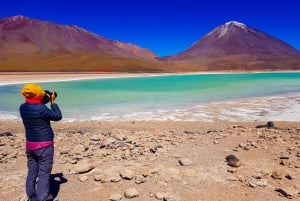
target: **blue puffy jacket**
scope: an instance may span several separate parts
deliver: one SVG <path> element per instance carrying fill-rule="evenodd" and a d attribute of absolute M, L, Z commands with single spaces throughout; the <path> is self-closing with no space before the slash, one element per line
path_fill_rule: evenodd
<path fill-rule="evenodd" d="M 52 141 L 54 137 L 54 134 L 50 124 L 50 121 L 58 121 L 62 119 L 62 115 L 60 109 L 56 103 L 52 104 L 50 110 L 45 104 L 23 103 L 20 107 L 20 112 L 25 129 L 26 135 L 26 140 L 33 142 Z"/>

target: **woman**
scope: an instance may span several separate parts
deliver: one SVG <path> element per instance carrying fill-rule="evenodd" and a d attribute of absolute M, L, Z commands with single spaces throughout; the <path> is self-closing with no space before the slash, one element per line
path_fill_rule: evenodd
<path fill-rule="evenodd" d="M 62 115 L 59 106 L 55 103 L 56 93 L 46 93 L 40 85 L 32 83 L 24 85 L 21 91 L 25 98 L 25 103 L 21 104 L 20 109 L 20 114 L 25 128 L 26 138 L 26 151 L 28 172 L 26 182 L 26 193 L 30 201 L 45 201 L 53 199 L 50 190 L 50 178 L 53 165 L 54 148 L 53 143 L 54 134 L 49 121 L 58 121 L 62 119 Z M 46 106 L 44 102 L 45 98 L 49 100 L 51 105 L 51 109 Z"/>

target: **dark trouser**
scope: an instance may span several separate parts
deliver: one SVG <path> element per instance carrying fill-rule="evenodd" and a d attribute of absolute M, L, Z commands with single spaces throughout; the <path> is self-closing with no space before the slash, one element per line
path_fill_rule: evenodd
<path fill-rule="evenodd" d="M 28 161 L 27 160 L 28 173 L 26 181 L 26 190 L 27 196 L 33 200 L 43 201 L 52 198 L 50 191 L 50 177 L 53 165 L 53 162 L 54 148 L 52 144 L 51 146 L 44 148 L 36 150 L 26 150 L 26 153 Z"/>

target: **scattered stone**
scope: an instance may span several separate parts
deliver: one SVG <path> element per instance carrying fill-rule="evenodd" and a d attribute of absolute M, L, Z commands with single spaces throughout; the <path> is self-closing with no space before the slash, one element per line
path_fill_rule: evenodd
<path fill-rule="evenodd" d="M 154 199 L 165 201 L 179 201 L 180 197 L 167 193 L 154 193 L 150 185 L 157 184 L 160 191 L 168 191 L 176 185 L 176 189 L 183 196 L 191 192 L 198 183 L 207 184 L 202 178 L 209 178 L 212 184 L 216 179 L 225 179 L 224 184 L 240 189 L 246 186 L 254 188 L 269 186 L 266 190 L 275 185 L 280 185 L 273 194 L 266 194 L 266 197 L 278 199 L 277 192 L 284 197 L 297 199 L 300 195 L 300 185 L 298 181 L 299 172 L 300 164 L 299 139 L 300 129 L 295 128 L 275 129 L 250 129 L 234 128 L 213 130 L 193 128 L 193 131 L 184 132 L 183 128 L 171 130 L 168 128 L 164 131 L 150 131 L 146 128 L 141 131 L 134 130 L 115 130 L 111 132 L 106 128 L 91 132 L 84 128 L 80 129 L 68 128 L 68 131 L 58 130 L 55 145 L 57 149 L 56 156 L 57 166 L 62 172 L 79 174 L 69 178 L 71 183 L 75 179 L 85 185 L 96 185 L 88 193 L 105 189 L 105 194 L 110 201 L 117 201 L 130 199 L 135 200 L 139 198 L 134 198 L 135 194 L 124 196 L 126 191 L 122 194 L 114 194 L 118 188 L 122 189 L 129 184 L 138 187 L 137 197 L 142 192 L 150 195 Z M 26 157 L 24 150 L 25 140 L 24 133 L 10 133 L 5 130 L 0 131 L 0 162 L 2 169 L 0 180 L 4 180 L 1 190 L 0 201 L 7 195 L 13 194 L 11 189 L 16 190 L 15 194 L 19 193 L 21 186 L 9 182 L 24 180 L 26 174 L 25 169 L 16 168 L 16 162 L 25 161 Z M 204 167 L 201 160 L 191 168 L 183 168 L 171 162 L 173 160 L 178 161 L 180 165 L 185 166 L 191 165 L 192 161 L 187 158 L 181 158 L 182 154 L 188 152 L 175 152 L 179 148 L 173 145 L 179 145 L 181 149 L 188 141 L 187 145 L 191 145 L 192 150 L 196 150 L 194 146 L 206 144 L 210 150 L 213 146 L 212 142 L 216 144 L 220 138 L 224 144 L 224 151 L 218 149 L 217 154 L 229 153 L 235 147 L 241 154 L 246 154 L 244 160 L 251 158 L 246 167 L 239 170 L 241 163 L 236 156 L 230 155 L 225 158 L 229 166 L 224 168 L 217 165 Z M 253 171 L 259 171 L 261 168 L 265 173 L 249 177 L 244 176 Z M 240 135 L 234 142 L 236 146 L 232 146 L 229 137 Z M 268 157 L 260 168 L 260 161 L 255 162 L 262 157 Z M 17 200 L 9 198 L 3 200 L 22 201 L 27 201 L 26 196 Z M 262 156 L 253 155 L 258 153 L 259 149 L 267 150 Z M 4 172 L 13 167 L 16 171 L 9 175 Z M 193 160 L 202 153 L 195 153 L 190 154 Z M 242 136 L 244 132 L 252 132 L 251 136 Z M 249 187 L 249 191 L 245 189 L 245 194 L 253 191 Z M 231 174 L 223 177 L 226 170 Z M 20 179 L 13 179 L 16 175 L 20 175 Z M 198 200 L 207 198 L 199 196 Z M 289 187 L 297 184 L 299 187 Z M 250 150 L 247 154 L 243 150 Z M 209 161 L 211 165 L 216 161 Z M 97 162 L 90 161 L 92 159 L 97 160 Z M 214 168 L 222 171 L 216 172 Z M 167 161 L 161 161 L 167 157 Z M 109 182 L 121 182 L 116 184 Z M 137 122 L 134 126 L 141 124 Z M 253 146 L 259 148 L 254 150 Z M 242 181 L 243 185 L 237 182 Z M 222 172 L 221 178 L 218 176 Z M 206 132 L 210 134 L 205 136 Z M 275 160 L 270 162 L 271 158 Z M 132 181 L 123 181 L 123 179 Z M 180 189 L 181 185 L 185 187 Z"/>
<path fill-rule="evenodd" d="M 289 160 L 284 159 L 280 161 L 280 165 L 285 166 L 290 166 L 290 164 L 291 164 Z"/>
<path fill-rule="evenodd" d="M 84 175 L 80 175 L 78 178 L 79 181 L 83 182 L 88 180 L 88 176 Z"/>
<path fill-rule="evenodd" d="M 275 124 L 271 121 L 268 121 L 266 125 L 257 125 L 256 128 L 269 128 L 267 129 L 275 128 L 274 125 Z"/>
<path fill-rule="evenodd" d="M 135 183 L 138 184 L 145 183 L 146 182 L 146 178 L 143 176 L 139 175 L 135 177 Z"/>
<path fill-rule="evenodd" d="M 122 199 L 122 195 L 118 194 L 113 194 L 109 197 L 109 201 L 120 201 Z"/>
<path fill-rule="evenodd" d="M 267 128 L 274 128 L 274 123 L 272 121 L 268 121 L 267 124 Z"/>
<path fill-rule="evenodd" d="M 272 178 L 277 179 L 283 179 L 285 177 L 285 173 L 283 171 L 275 170 L 277 171 L 273 171 L 271 175 Z"/>
<path fill-rule="evenodd" d="M 266 179 L 257 179 L 252 177 L 248 182 L 248 184 L 249 186 L 254 188 L 258 186 L 263 187 L 267 186 L 267 184 L 268 184 Z"/>
<path fill-rule="evenodd" d="M 10 132 L 2 132 L 4 133 L 0 133 L 0 137 L 5 137 L 12 136 L 14 135 Z"/>
<path fill-rule="evenodd" d="M 239 167 L 241 166 L 241 162 L 240 161 L 236 156 L 232 155 L 227 155 L 225 159 L 226 159 L 228 165 L 232 167 Z"/>
<path fill-rule="evenodd" d="M 163 201 L 181 201 L 180 197 L 177 196 L 172 194 L 166 194 L 164 198 L 163 197 Z"/>
<path fill-rule="evenodd" d="M 155 198 L 159 200 L 163 200 L 166 195 L 167 194 L 162 192 L 159 192 L 155 193 Z"/>
<path fill-rule="evenodd" d="M 296 177 L 292 175 L 288 174 L 285 175 L 285 176 L 287 179 L 292 180 L 296 179 Z"/>
<path fill-rule="evenodd" d="M 71 150 L 72 149 L 68 147 L 64 147 L 60 150 L 60 154 L 69 154 Z"/>
<path fill-rule="evenodd" d="M 100 135 L 94 135 L 90 137 L 90 140 L 93 141 L 100 141 L 101 139 Z"/>
<path fill-rule="evenodd" d="M 178 161 L 180 165 L 185 166 L 189 166 L 193 163 L 192 162 L 190 159 L 186 158 L 181 158 L 183 159 L 179 159 Z"/>
<path fill-rule="evenodd" d="M 236 173 L 237 171 L 237 169 L 236 169 L 230 168 L 232 169 L 228 169 L 227 172 L 232 173 Z"/>
<path fill-rule="evenodd" d="M 115 172 L 109 172 L 108 176 L 108 180 L 111 182 L 117 182 L 121 181 L 122 178 L 121 177 L 119 173 Z"/>
<path fill-rule="evenodd" d="M 92 160 L 88 161 L 90 160 L 84 160 L 86 161 L 82 161 L 75 166 L 74 169 L 70 170 L 70 173 L 73 174 L 79 174 L 86 173 L 90 171 L 96 167 L 96 166 Z"/>
<path fill-rule="evenodd" d="M 285 188 L 279 187 L 281 188 L 275 188 L 275 191 L 279 192 L 280 194 L 281 195 L 290 199 L 294 198 L 295 197 L 300 193 L 299 190 L 298 190 L 293 187 L 283 187 Z"/>
<path fill-rule="evenodd" d="M 95 176 L 94 174 L 94 179 L 95 181 L 99 181 L 103 183 L 106 182 L 106 178 L 107 179 L 105 175 L 103 174 L 96 174 Z"/>
<path fill-rule="evenodd" d="M 135 189 L 137 188 L 130 188 L 126 189 L 126 190 L 124 194 L 126 198 L 131 198 L 138 197 L 139 196 L 139 192 Z"/>
<path fill-rule="evenodd" d="M 120 171 L 120 175 L 122 179 L 130 180 L 134 178 L 134 172 L 128 169 L 123 169 Z"/>

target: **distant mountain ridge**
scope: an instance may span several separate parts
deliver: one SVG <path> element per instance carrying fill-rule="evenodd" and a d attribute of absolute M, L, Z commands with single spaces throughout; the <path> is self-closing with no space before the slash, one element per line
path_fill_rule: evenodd
<path fill-rule="evenodd" d="M 62 25 L 47 21 L 43 21 L 19 15 L 5 18 L 0 18 L 0 71 L 93 71 L 116 72 L 174 72 L 244 70 L 248 71 L 259 70 L 300 70 L 300 55 L 299 51 L 282 41 L 239 22 L 233 21 L 229 22 L 217 27 L 196 42 L 189 48 L 175 55 L 171 55 L 167 57 L 159 58 L 150 50 L 130 43 L 124 43 L 119 41 L 108 39 L 88 31 L 75 25 Z"/>
<path fill-rule="evenodd" d="M 152 58 L 157 57 L 151 51 L 144 48 L 141 48 L 133 44 L 128 43 L 124 43 L 117 41 L 108 39 L 88 31 L 75 25 L 60 25 L 50 22 L 37 20 L 19 15 L 0 19 L 0 26 L 1 46 L 0 50 L 3 52 L 26 53 L 14 46 L 24 46 L 28 47 L 27 52 L 35 52 L 44 53 L 56 51 L 65 53 L 80 52 L 105 53 L 120 55 L 125 57 L 140 58 Z"/>
<path fill-rule="evenodd" d="M 232 55 L 243 54 L 251 55 L 263 58 L 270 56 L 277 56 L 289 58 L 300 57 L 300 52 L 291 46 L 286 43 L 253 28 L 249 27 L 242 23 L 235 21 L 230 21 L 214 29 L 199 40 L 186 50 L 176 55 L 170 56 L 177 59 L 189 57 L 207 57 L 211 58 L 224 56 L 228 55 Z"/>
<path fill-rule="evenodd" d="M 203 71 L 217 71 L 224 70 L 237 71 L 235 70 L 244 71 L 277 70 L 300 70 L 300 52 L 288 44 L 256 29 L 249 27 L 242 23 L 235 21 L 231 21 L 217 27 L 200 39 L 187 49 L 177 54 L 162 58 L 163 61 L 176 62 L 177 65 L 188 66 L 191 68 L 197 68 Z"/>

